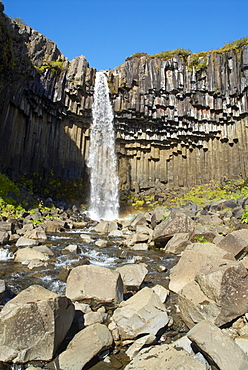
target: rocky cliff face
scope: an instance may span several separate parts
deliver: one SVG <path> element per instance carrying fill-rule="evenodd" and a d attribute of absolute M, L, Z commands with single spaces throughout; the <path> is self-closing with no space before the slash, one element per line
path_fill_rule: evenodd
<path fill-rule="evenodd" d="M 182 57 L 176 55 L 168 60 L 157 59 L 144 56 L 125 61 L 120 67 L 107 72 L 115 116 L 116 140 L 119 164 L 121 190 L 168 186 L 190 186 L 224 178 L 247 177 L 248 79 L 248 45 L 241 49 L 220 53 L 211 53 L 204 57 L 204 62 L 198 69 L 191 60 L 192 56 Z M 52 172 L 56 177 L 67 180 L 78 179 L 87 179 L 87 168 L 86 164 L 89 142 L 89 133 L 95 76 L 95 69 L 90 68 L 84 56 L 79 56 L 69 62 L 58 49 L 56 44 L 28 26 L 18 24 L 0 12 L 0 46 L 2 50 L 0 64 L 0 168 L 15 177 L 35 173 L 46 179 Z"/>
<path fill-rule="evenodd" d="M 145 56 L 129 60 L 109 73 L 110 84 L 113 98 L 116 122 L 117 142 L 123 178 L 122 185 L 125 181 L 127 186 L 145 188 L 165 183 L 174 186 L 189 186 L 223 178 L 235 178 L 239 176 L 247 176 L 247 153 L 248 101 L 247 97 L 248 79 L 248 46 L 244 46 L 240 51 L 233 50 L 223 53 L 211 53 L 205 57 L 204 68 L 198 69 L 191 65 L 190 55 L 187 59 L 181 58 L 177 55 L 168 60 L 149 59 Z"/>

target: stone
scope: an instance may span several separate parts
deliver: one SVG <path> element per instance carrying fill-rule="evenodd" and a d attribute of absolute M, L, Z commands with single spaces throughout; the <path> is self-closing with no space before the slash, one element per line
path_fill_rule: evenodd
<path fill-rule="evenodd" d="M 55 219 L 57 220 L 50 221 L 46 221 L 43 223 L 43 227 L 44 227 L 46 233 L 57 233 L 65 230 L 65 222 L 63 220 Z"/>
<path fill-rule="evenodd" d="M 116 230 L 118 229 L 118 225 L 116 221 L 100 221 L 92 230 L 98 233 L 103 234 L 108 234 L 114 230 Z"/>
<path fill-rule="evenodd" d="M 0 314 L 0 361 L 6 362 L 23 363 L 30 361 L 37 360 L 50 361 L 64 338 L 71 325 L 74 315 L 74 306 L 68 298 L 54 293 L 38 285 L 32 285 L 20 293 L 14 298 L 7 302 Z"/>
<path fill-rule="evenodd" d="M 193 220 L 184 213 L 180 212 L 171 212 L 169 216 L 163 221 L 155 227 L 153 234 L 153 240 L 157 243 L 165 243 L 172 237 L 176 234 L 181 233 L 187 233 L 192 234 L 194 230 L 195 226 L 195 224 Z"/>
<path fill-rule="evenodd" d="M 171 270 L 170 274 L 170 278 L 169 289 L 177 293 L 186 285 L 190 282 L 194 281 L 197 272 L 202 268 L 206 266 L 211 266 L 220 260 L 224 263 L 230 260 L 226 260 L 225 257 L 229 257 L 226 252 L 214 245 L 209 243 L 197 243 L 189 246 L 188 248 L 192 248 L 191 250 L 187 249 L 183 252 L 181 257 L 179 261 Z"/>
<path fill-rule="evenodd" d="M 80 370 L 95 356 L 100 352 L 111 347 L 113 340 L 110 332 L 106 326 L 102 324 L 97 323 L 87 327 L 76 334 L 69 344 L 66 350 L 59 355 L 58 361 L 59 365 L 59 369 L 68 370 Z"/>
<path fill-rule="evenodd" d="M 34 269 L 39 268 L 43 268 L 48 266 L 48 263 L 38 259 L 32 259 L 28 264 L 27 268 L 31 270 Z"/>
<path fill-rule="evenodd" d="M 38 260 L 45 261 L 49 260 L 50 257 L 45 253 L 39 251 L 29 247 L 24 247 L 26 248 L 19 248 L 15 253 L 15 255 L 14 262 L 18 262 L 25 263 L 30 261 L 34 259 Z"/>
<path fill-rule="evenodd" d="M 101 305 L 114 306 L 121 302 L 123 298 L 123 283 L 119 272 L 103 267 L 91 265 L 85 265 L 83 266 L 79 266 L 72 269 L 67 279 L 66 292 L 66 296 L 70 298 L 73 301 L 81 301 L 89 304 L 97 308 Z"/>
<path fill-rule="evenodd" d="M 128 242 L 128 246 L 130 246 L 143 242 L 147 242 L 151 241 L 152 234 L 152 230 L 149 228 L 145 226 L 139 225 L 137 225 L 135 233 L 133 233 L 133 234 Z"/>
<path fill-rule="evenodd" d="M 100 312 L 93 312 L 93 311 L 84 314 L 84 325 L 87 326 L 92 325 L 96 323 L 100 323 L 101 324 L 103 323 L 105 318 L 105 314 Z"/>
<path fill-rule="evenodd" d="M 164 287 L 158 284 L 156 285 L 155 286 L 151 288 L 159 297 L 163 303 L 166 301 L 168 294 L 169 296 L 169 291 Z"/>
<path fill-rule="evenodd" d="M 4 280 L 0 280 L 0 305 L 4 305 L 6 300 L 6 287 L 5 282 Z"/>
<path fill-rule="evenodd" d="M 135 290 L 139 289 L 146 276 L 148 272 L 148 270 L 145 264 L 144 263 L 140 263 L 138 264 L 129 264 L 116 268 L 116 270 L 120 273 L 123 283 L 124 287 L 124 291 Z"/>
<path fill-rule="evenodd" d="M 36 246 L 32 247 L 32 249 L 46 254 L 51 257 L 55 255 L 54 254 L 53 252 L 48 246 L 44 245 L 38 245 L 40 246 Z"/>
<path fill-rule="evenodd" d="M 138 355 L 135 356 L 130 363 L 126 366 L 124 370 L 149 370 L 153 369 L 160 370 L 168 369 L 175 370 L 179 370 L 183 369 L 188 370 L 206 370 L 206 367 L 187 353 L 183 348 L 176 349 L 172 346 L 165 344 L 158 346 L 152 346 L 148 348 L 141 349 Z"/>
<path fill-rule="evenodd" d="M 47 240 L 47 236 L 43 228 L 42 227 L 38 227 L 36 228 L 26 232 L 25 233 L 23 236 L 26 238 L 31 239 L 36 239 Z"/>
<path fill-rule="evenodd" d="M 95 243 L 96 246 L 100 248 L 103 248 L 107 246 L 107 241 L 105 240 L 97 240 Z"/>
<path fill-rule="evenodd" d="M 228 335 L 223 333 L 219 328 L 212 323 L 206 320 L 200 322 L 191 329 L 187 334 L 188 338 L 196 345 L 199 350 L 211 360 L 217 368 L 221 370 L 248 369 L 248 357 L 241 349 Z"/>
<path fill-rule="evenodd" d="M 129 230 L 136 231 L 137 227 L 141 225 L 146 227 L 147 225 L 147 220 L 145 214 L 141 213 L 137 215 L 131 220 L 131 221 L 128 226 Z"/>
<path fill-rule="evenodd" d="M 0 245 L 4 245 L 7 244 L 10 238 L 10 236 L 8 232 L 4 231 L 0 231 Z"/>
<path fill-rule="evenodd" d="M 80 234 L 80 237 L 85 244 L 89 244 L 93 242 L 93 239 L 89 236 L 91 235 L 84 234 Z"/>
<path fill-rule="evenodd" d="M 189 243 L 190 234 L 188 233 L 177 233 L 170 239 L 163 249 L 166 253 L 179 254 L 183 251 L 184 251 L 187 246 L 190 242 Z"/>
<path fill-rule="evenodd" d="M 218 242 L 218 246 L 226 251 L 230 253 L 236 258 L 238 259 L 243 253 L 248 251 L 248 229 L 239 229 L 241 230 L 236 230 L 230 233 L 224 237 Z"/>
<path fill-rule="evenodd" d="M 60 271 L 58 275 L 58 280 L 60 280 L 66 282 L 70 272 L 71 272 L 72 268 L 72 267 L 67 265 L 63 265 L 61 270 Z"/>
<path fill-rule="evenodd" d="M 155 208 L 151 213 L 151 226 L 153 229 L 162 221 L 166 219 L 167 216 L 168 218 L 169 212 L 164 211 L 162 208 Z"/>
<path fill-rule="evenodd" d="M 80 252 L 80 247 L 79 249 L 78 245 L 74 244 L 71 244 L 66 247 L 62 249 L 62 253 L 65 254 L 79 254 Z"/>
<path fill-rule="evenodd" d="M 234 340 L 236 344 L 237 344 L 246 355 L 247 357 L 248 355 L 248 338 L 247 336 L 245 337 L 236 337 Z"/>
<path fill-rule="evenodd" d="M 120 230 L 115 230 L 111 231 L 108 235 L 109 237 L 118 238 L 122 238 L 124 236 L 122 231 Z"/>
<path fill-rule="evenodd" d="M 37 240 L 26 238 L 22 236 L 17 240 L 16 245 L 18 247 L 32 246 L 37 245 Z"/>
<path fill-rule="evenodd" d="M 156 336 L 154 335 L 145 335 L 135 341 L 134 342 L 128 349 L 126 352 L 126 355 L 131 359 L 132 359 L 138 354 L 142 347 L 153 344 L 156 340 Z"/>
<path fill-rule="evenodd" d="M 115 310 L 111 319 L 116 325 L 122 340 L 136 338 L 140 335 L 145 334 L 149 334 L 156 335 L 158 331 L 166 326 L 168 322 L 168 316 L 165 307 L 156 293 L 152 289 L 145 287 L 129 299 L 120 303 L 119 307 Z"/>
<path fill-rule="evenodd" d="M 131 247 L 130 248 L 131 250 L 138 251 L 147 251 L 149 248 L 147 243 L 137 243 L 135 244 Z"/>

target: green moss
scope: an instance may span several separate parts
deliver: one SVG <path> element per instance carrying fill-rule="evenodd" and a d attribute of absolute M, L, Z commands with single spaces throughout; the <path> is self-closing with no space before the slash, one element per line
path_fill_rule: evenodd
<path fill-rule="evenodd" d="M 42 65 L 40 67 L 34 66 L 34 67 L 41 75 L 45 73 L 46 70 L 50 70 L 52 71 L 52 75 L 54 75 L 63 70 L 64 70 L 63 63 L 62 61 L 53 61 L 47 62 L 44 60 Z"/>

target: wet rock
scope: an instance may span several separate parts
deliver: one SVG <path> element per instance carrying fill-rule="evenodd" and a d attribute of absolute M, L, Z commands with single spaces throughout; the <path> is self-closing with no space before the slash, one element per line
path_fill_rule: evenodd
<path fill-rule="evenodd" d="M 7 244 L 10 238 L 10 236 L 8 232 L 4 231 L 0 231 L 0 245 L 4 245 Z"/>
<path fill-rule="evenodd" d="M 62 249 L 62 253 L 65 254 L 79 254 L 80 252 L 80 247 L 79 249 L 78 245 L 74 244 L 71 244 L 66 247 Z"/>
<path fill-rule="evenodd" d="M 60 271 L 58 275 L 58 279 L 62 281 L 66 282 L 70 272 L 71 272 L 72 269 L 73 268 L 67 265 L 64 265 Z"/>
<path fill-rule="evenodd" d="M 142 334 L 148 334 L 156 335 L 159 330 L 167 325 L 168 321 L 168 316 L 165 307 L 156 293 L 152 289 L 145 287 L 126 301 L 121 302 L 119 306 L 115 311 L 111 319 L 116 325 L 122 340 L 135 338 Z"/>
<path fill-rule="evenodd" d="M 16 251 L 15 255 L 14 262 L 19 262 L 23 263 L 26 262 L 26 263 L 34 259 L 42 261 L 46 261 L 50 258 L 47 254 L 33 248 L 27 247 L 25 248 L 20 248 Z"/>
<path fill-rule="evenodd" d="M 76 334 L 72 340 L 69 344 L 66 350 L 60 354 L 58 360 L 59 364 L 59 368 L 65 370 L 81 370 L 84 366 L 87 363 L 95 356 L 100 352 L 111 347 L 113 340 L 110 332 L 106 326 L 98 323 L 96 323 L 87 327 Z"/>
<path fill-rule="evenodd" d="M 238 345 L 227 335 L 222 332 L 219 328 L 212 323 L 206 320 L 199 323 L 188 332 L 187 336 L 200 350 L 210 360 L 212 364 L 218 367 L 218 369 L 223 370 L 244 369 L 248 368 L 248 358 Z"/>
<path fill-rule="evenodd" d="M 17 241 L 16 244 L 17 247 L 19 247 L 32 246 L 37 245 L 37 240 L 33 239 L 26 238 L 21 236 Z"/>
<path fill-rule="evenodd" d="M 90 265 L 74 267 L 68 276 L 66 288 L 66 295 L 73 301 L 81 301 L 88 303 L 94 307 L 98 307 L 101 305 L 107 305 L 114 306 L 121 302 L 123 298 L 123 283 L 119 272 L 98 266 Z"/>
<path fill-rule="evenodd" d="M 47 237 L 45 232 L 43 228 L 42 227 L 38 227 L 36 228 L 26 232 L 25 233 L 23 236 L 26 238 L 33 239 L 38 239 L 47 240 Z"/>
<path fill-rule="evenodd" d="M 107 246 L 107 241 L 105 240 L 97 240 L 95 243 L 96 246 L 100 248 L 103 248 Z"/>
<path fill-rule="evenodd" d="M 22 363 L 34 360 L 42 360 L 47 361 L 51 360 L 55 352 L 64 338 L 72 322 L 74 315 L 74 307 L 71 302 L 67 297 L 58 295 L 38 285 L 33 285 L 23 291 L 5 305 L 0 314 L 0 361 L 7 362 Z"/>
<path fill-rule="evenodd" d="M 169 345 L 163 344 L 164 345 L 148 347 L 150 348 L 141 349 L 140 353 L 125 367 L 125 370 L 149 370 L 154 369 L 158 370 L 169 369 L 205 370 L 207 368 L 197 360 L 190 356 L 185 350 L 181 349 L 176 349 Z"/>
<path fill-rule="evenodd" d="M 28 264 L 28 269 L 33 270 L 31 269 L 43 268 L 48 266 L 48 263 L 38 259 L 32 259 Z"/>
<path fill-rule="evenodd" d="M 120 273 L 123 283 L 124 287 L 124 291 L 135 290 L 139 289 L 146 276 L 148 272 L 148 270 L 145 264 L 143 263 L 139 263 L 141 264 L 128 264 L 117 268 L 116 270 Z"/>
<path fill-rule="evenodd" d="M 181 233 L 187 233 L 192 234 L 194 230 L 195 226 L 195 224 L 193 220 L 184 213 L 180 212 L 171 212 L 167 219 L 163 221 L 158 225 L 155 228 L 153 234 L 153 240 L 157 243 L 164 243 L 166 242 L 172 237 L 176 234 Z"/>
<path fill-rule="evenodd" d="M 84 234 L 80 234 L 80 237 L 85 244 L 89 244 L 93 242 L 93 239 L 89 236 L 91 235 Z"/>
<path fill-rule="evenodd" d="M 36 246 L 32 247 L 32 249 L 38 251 L 42 253 L 44 253 L 51 257 L 54 256 L 54 253 L 48 246 L 44 245 L 38 245 L 40 246 Z"/>

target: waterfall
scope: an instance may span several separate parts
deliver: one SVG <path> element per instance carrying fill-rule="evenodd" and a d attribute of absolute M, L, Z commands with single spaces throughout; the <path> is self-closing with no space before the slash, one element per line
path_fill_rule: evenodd
<path fill-rule="evenodd" d="M 89 214 L 92 219 L 97 220 L 112 220 L 118 218 L 119 202 L 118 185 L 119 183 L 117 171 L 117 159 L 115 151 L 115 136 L 113 122 L 113 112 L 109 96 L 109 90 L 106 77 L 103 72 L 97 72 L 96 77 L 94 93 L 94 98 L 92 110 L 93 117 L 93 121 L 90 133 L 90 142 L 88 164 L 90 168 L 90 199 Z"/>

